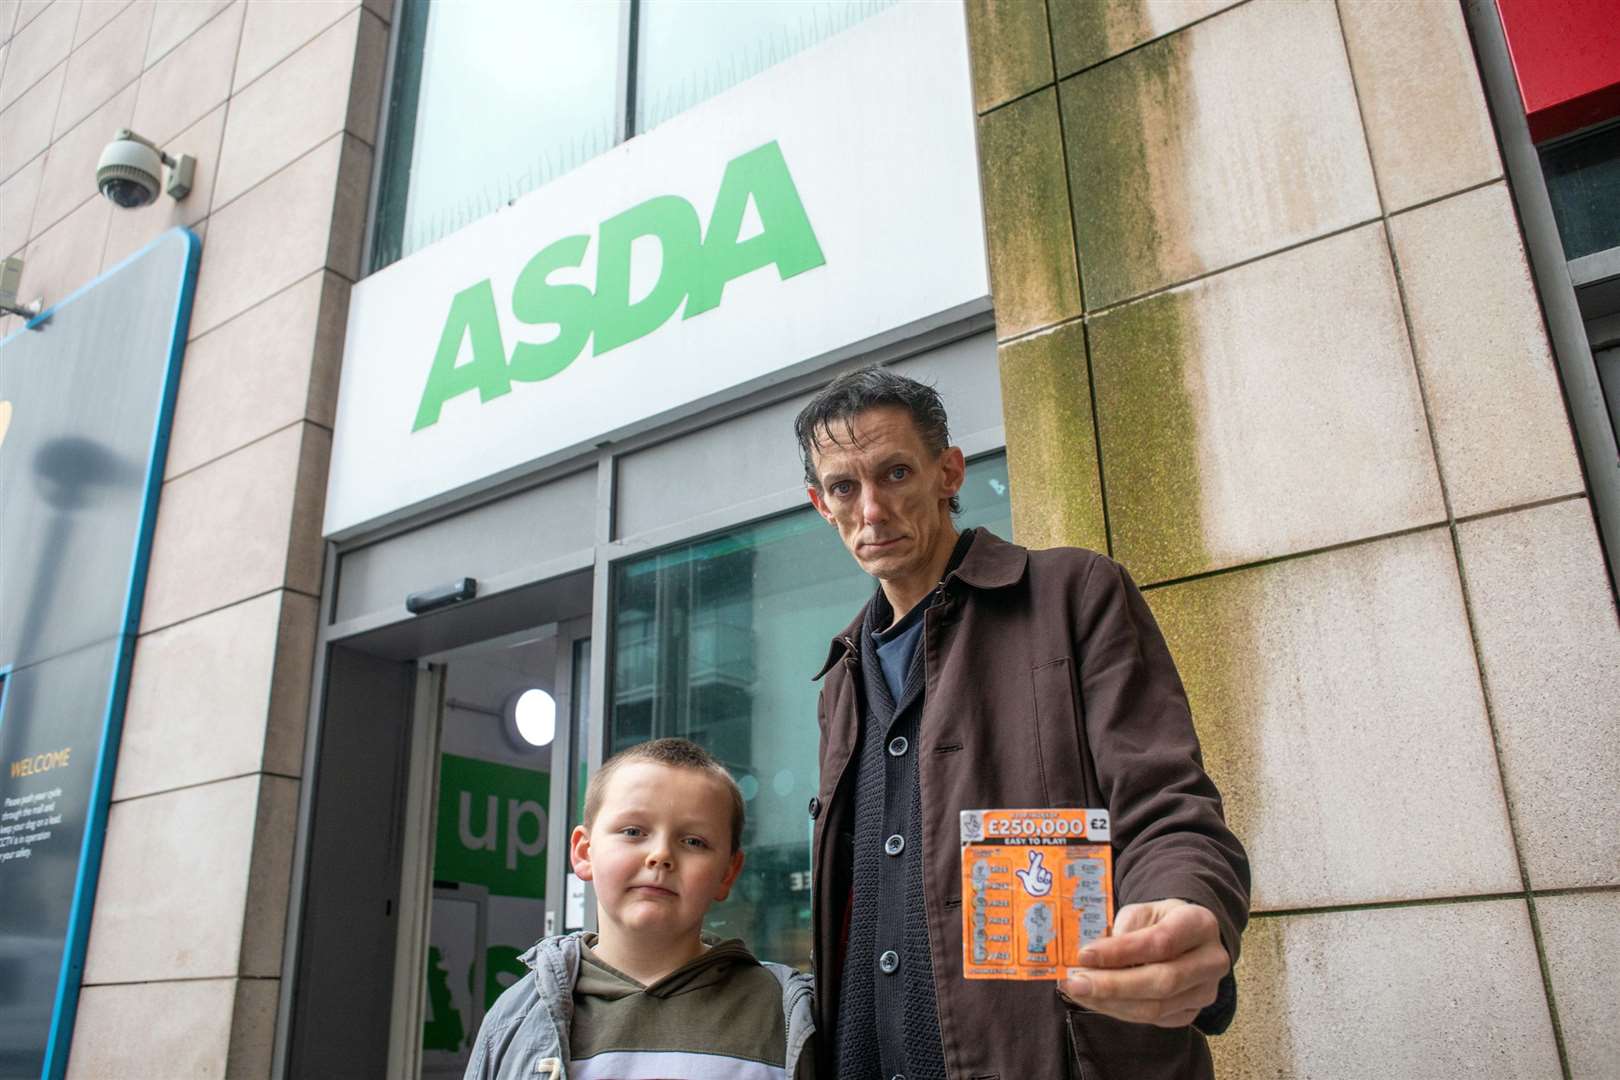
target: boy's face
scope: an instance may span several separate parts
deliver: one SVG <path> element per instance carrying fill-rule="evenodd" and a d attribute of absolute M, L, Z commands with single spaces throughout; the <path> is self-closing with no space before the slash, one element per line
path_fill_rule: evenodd
<path fill-rule="evenodd" d="M 621 934 L 673 938 L 697 935 L 710 904 L 726 898 L 743 864 L 743 853 L 731 851 L 731 801 L 722 781 L 700 770 L 636 761 L 619 766 L 610 777 L 592 828 L 576 827 L 571 838 L 571 858 L 575 874 L 594 883 L 601 927 Z"/>

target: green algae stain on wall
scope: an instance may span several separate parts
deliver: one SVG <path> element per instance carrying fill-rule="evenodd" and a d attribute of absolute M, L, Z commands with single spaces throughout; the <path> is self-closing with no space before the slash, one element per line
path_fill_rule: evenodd
<path fill-rule="evenodd" d="M 1261 726 L 1270 681 L 1288 676 L 1268 662 L 1264 637 L 1266 568 L 1256 568 L 1148 590 L 1145 594 L 1175 659 L 1187 694 L 1207 770 L 1221 791 L 1228 823 L 1242 841 L 1254 836 L 1265 809 L 1260 762 L 1264 752 Z M 1239 972 L 1239 1011 L 1232 1033 L 1210 1041 L 1220 1076 L 1294 1076 L 1295 1047 L 1288 1010 L 1287 962 L 1277 918 L 1254 921 L 1244 937 Z"/>
<path fill-rule="evenodd" d="M 989 113 L 979 121 L 980 160 L 992 294 L 995 300 L 998 337 L 1004 339 L 1079 315 L 1080 297 L 1069 213 L 1055 90 L 1048 89 Z"/>
<path fill-rule="evenodd" d="M 1050 0 L 1054 49 L 1060 75 L 1068 75 L 1082 68 L 1094 65 L 1152 36 L 1149 17 L 1141 0 Z"/>
<path fill-rule="evenodd" d="M 1080 546 L 1106 552 L 1107 542 L 1091 408 L 1084 325 L 1071 322 L 1053 330 L 1001 346 L 999 353 L 1010 483 L 1013 496 L 1014 530 L 1019 542 L 1027 547 Z M 1023 498 L 1025 489 L 1036 494 Z"/>
<path fill-rule="evenodd" d="M 1180 175 L 1178 122 L 1188 111 L 1183 92 L 1184 47 L 1169 38 L 1068 79 L 1060 85 L 1073 214 L 1088 310 L 1098 310 L 1167 281 L 1173 252 L 1184 240 L 1176 226 L 1174 208 L 1184 197 L 1173 188 Z"/>
<path fill-rule="evenodd" d="M 1258 747 L 1250 731 L 1251 721 L 1263 713 L 1267 683 L 1272 674 L 1264 658 L 1251 653 L 1256 620 L 1264 601 L 1264 569 L 1232 573 L 1148 590 L 1145 594 L 1176 661 L 1193 712 L 1207 769 L 1221 787 L 1230 826 L 1243 838 L 1261 810 L 1261 793 L 1255 759 Z"/>
<path fill-rule="evenodd" d="M 1302 1069 L 1296 1042 L 1292 1034 L 1289 992 L 1290 931 L 1301 916 L 1256 918 L 1245 934 L 1237 972 L 1239 1007 L 1233 1025 L 1226 1035 L 1209 1040 L 1217 1076 L 1255 1078 L 1309 1075 Z M 1322 980 L 1322 957 L 1308 953 L 1300 957 L 1302 986 Z M 1294 945 L 1309 944 L 1295 933 Z"/>
<path fill-rule="evenodd" d="M 1112 57 L 1234 4 L 1237 0 L 1049 0 L 1059 77 L 1063 77 Z"/>
<path fill-rule="evenodd" d="M 972 0 L 966 5 L 975 103 L 976 110 L 983 111 L 1053 82 L 1053 72 L 1045 4 L 1038 0 Z"/>
<path fill-rule="evenodd" d="M 1196 361 L 1197 335 L 1193 296 L 1178 290 L 1133 303 L 1098 317 L 1092 323 L 1092 353 L 1104 476 L 1109 500 L 1114 556 L 1147 584 L 1177 575 L 1179 568 L 1208 562 L 1203 522 L 1197 406 L 1188 385 L 1187 365 Z"/>

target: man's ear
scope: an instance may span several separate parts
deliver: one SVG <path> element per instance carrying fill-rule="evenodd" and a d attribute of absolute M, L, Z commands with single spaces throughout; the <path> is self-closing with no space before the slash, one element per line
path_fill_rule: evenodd
<path fill-rule="evenodd" d="M 960 447 L 950 446 L 941 452 L 940 461 L 945 498 L 953 497 L 960 491 L 965 482 L 965 459 Z"/>
<path fill-rule="evenodd" d="M 829 523 L 834 523 L 833 514 L 827 506 L 821 492 L 816 485 L 807 485 L 807 493 L 809 500 L 823 518 Z"/>
<path fill-rule="evenodd" d="M 732 854 L 730 866 L 719 887 L 714 897 L 715 901 L 722 901 L 726 899 L 730 891 L 742 869 L 744 861 L 744 851 L 738 850 Z"/>
<path fill-rule="evenodd" d="M 583 825 L 575 827 L 570 837 L 569 854 L 573 870 L 576 876 L 585 881 L 592 880 L 593 876 L 591 865 L 591 845 L 589 832 Z"/>

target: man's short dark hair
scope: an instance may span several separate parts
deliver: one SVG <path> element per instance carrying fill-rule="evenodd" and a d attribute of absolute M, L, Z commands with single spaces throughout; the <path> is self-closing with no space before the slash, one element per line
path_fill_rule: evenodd
<path fill-rule="evenodd" d="M 950 446 L 946 409 L 934 387 L 874 364 L 838 376 L 812 399 L 796 417 L 795 428 L 807 485 L 820 489 L 813 458 L 815 448 L 824 442 L 836 445 L 841 441 L 836 425 L 847 439 L 853 440 L 852 420 L 859 414 L 875 408 L 898 407 L 907 411 L 927 451 L 936 456 Z M 960 500 L 952 495 L 949 511 L 960 513 Z"/>

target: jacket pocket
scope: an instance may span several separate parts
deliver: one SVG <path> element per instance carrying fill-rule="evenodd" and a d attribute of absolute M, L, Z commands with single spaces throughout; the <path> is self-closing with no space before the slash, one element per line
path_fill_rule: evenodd
<path fill-rule="evenodd" d="M 1166 1029 L 1150 1025 L 1127 1023 L 1100 1014 L 1070 1009 L 1067 1014 L 1068 1057 L 1073 1080 L 1214 1080 L 1213 1064 L 1204 1036 L 1192 1027 Z"/>
<path fill-rule="evenodd" d="M 1061 658 L 1033 668 L 1031 674 L 1035 713 L 1037 758 L 1046 807 L 1092 807 L 1102 805 L 1092 801 L 1096 786 L 1090 782 L 1087 755 L 1082 744 L 1078 701 L 1071 659 Z"/>

